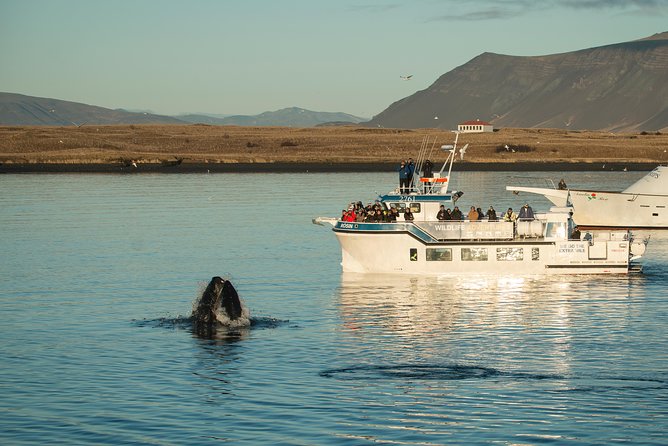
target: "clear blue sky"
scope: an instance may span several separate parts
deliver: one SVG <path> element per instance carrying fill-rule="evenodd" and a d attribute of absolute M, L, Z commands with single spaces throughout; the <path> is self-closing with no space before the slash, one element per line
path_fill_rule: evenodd
<path fill-rule="evenodd" d="M 547 55 L 638 39 L 668 30 L 668 0 L 484 0 L 470 1 L 438 0 L 370 1 L 327 0 L 0 0 L 0 91 L 61 99 L 114 108 L 145 109 L 164 114 L 199 112 L 227 114 L 253 114 L 293 106 L 319 111 L 339 111 L 370 118 L 394 102 L 430 85 L 440 76 L 485 51 L 511 55 Z M 402 81 L 399 76 L 413 74 L 411 81 Z"/>

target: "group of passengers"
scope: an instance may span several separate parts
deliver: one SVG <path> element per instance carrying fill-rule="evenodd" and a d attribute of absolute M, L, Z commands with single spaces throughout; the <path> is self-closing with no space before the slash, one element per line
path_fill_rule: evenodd
<path fill-rule="evenodd" d="M 408 160 L 402 160 L 398 169 L 399 175 L 399 190 L 401 194 L 409 194 L 413 189 L 413 178 L 416 172 L 416 166 L 412 158 L 408 158 Z M 427 159 L 422 166 L 422 173 L 421 175 L 425 180 L 433 177 L 433 170 L 434 166 L 431 160 Z M 431 190 L 432 184 L 431 182 L 424 182 L 425 191 Z"/>
<path fill-rule="evenodd" d="M 438 221 L 482 221 L 480 220 L 515 222 L 518 220 L 523 221 L 535 220 L 535 215 L 532 208 L 527 203 L 520 208 L 519 214 L 515 213 L 511 207 L 499 218 L 493 206 L 490 206 L 486 213 L 479 207 L 471 206 L 466 218 L 457 205 L 452 210 L 441 205 L 436 217 Z M 363 206 L 362 202 L 358 201 L 349 205 L 348 209 L 342 210 L 341 220 L 348 222 L 371 222 L 375 223 L 386 222 L 396 222 L 400 215 L 400 210 L 394 205 L 390 206 L 389 209 L 383 207 L 379 201 Z M 404 221 L 414 221 L 414 216 L 409 206 L 402 208 L 403 214 Z"/>
<path fill-rule="evenodd" d="M 399 209 L 393 205 L 388 209 L 384 208 L 378 201 L 363 206 L 361 201 L 349 205 L 348 209 L 342 210 L 341 220 L 348 222 L 368 222 L 366 223 L 396 222 L 399 217 Z M 413 221 L 414 217 L 408 205 L 404 210 L 403 217 L 405 221 Z"/>
<path fill-rule="evenodd" d="M 444 205 L 440 205 L 440 208 L 437 214 L 437 220 L 442 221 L 452 220 L 457 221 L 465 220 L 474 221 L 486 220 L 489 221 L 500 221 L 494 206 L 490 206 L 486 213 L 479 207 L 471 206 L 469 211 L 465 218 L 460 209 L 456 206 L 451 211 L 450 207 L 446 209 Z M 514 222 L 518 220 L 533 220 L 535 217 L 533 210 L 527 203 L 520 210 L 519 215 L 510 208 L 501 215 L 501 220 L 508 222 Z"/>

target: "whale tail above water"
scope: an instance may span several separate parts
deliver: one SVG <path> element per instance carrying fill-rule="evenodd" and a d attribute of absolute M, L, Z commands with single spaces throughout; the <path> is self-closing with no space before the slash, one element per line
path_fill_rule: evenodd
<path fill-rule="evenodd" d="M 243 322 L 250 322 L 244 310 L 237 292 L 231 282 L 215 275 L 211 280 L 202 294 L 192 314 L 192 319 L 198 329 L 205 328 L 212 328 L 218 325 L 248 325 Z"/>

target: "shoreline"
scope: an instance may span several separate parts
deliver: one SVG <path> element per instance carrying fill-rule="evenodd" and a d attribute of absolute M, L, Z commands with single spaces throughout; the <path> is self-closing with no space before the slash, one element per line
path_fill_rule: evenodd
<path fill-rule="evenodd" d="M 349 162 L 343 163 L 309 162 L 292 163 L 286 162 L 260 163 L 138 163 L 136 167 L 118 163 L 0 163 L 0 174 L 42 173 L 47 174 L 63 173 L 102 174 L 135 174 L 146 173 L 183 174 L 198 173 L 334 173 L 357 172 L 394 172 L 397 168 L 397 163 L 365 163 Z M 655 162 L 562 162 L 459 162 L 456 166 L 456 171 L 543 171 L 547 172 L 562 171 L 650 171 L 660 164 Z"/>

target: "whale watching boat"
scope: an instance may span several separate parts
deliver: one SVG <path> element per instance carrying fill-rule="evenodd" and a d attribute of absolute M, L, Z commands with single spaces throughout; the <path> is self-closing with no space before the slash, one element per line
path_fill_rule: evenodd
<path fill-rule="evenodd" d="M 531 193 L 542 195 L 557 206 L 571 207 L 573 212 L 573 220 L 582 228 L 664 229 L 668 229 L 668 166 L 658 166 L 639 180 L 621 192 L 610 192 L 591 190 L 569 189 L 559 189 L 552 184 L 551 188 L 539 187 L 507 186 L 506 190 Z"/>
<path fill-rule="evenodd" d="M 405 190 L 397 189 L 379 197 L 373 206 L 377 214 L 369 218 L 358 215 L 351 219 L 352 208 L 345 218 L 318 217 L 313 219 L 314 224 L 331 224 L 342 249 L 342 268 L 344 272 L 371 273 L 396 273 L 442 275 L 485 274 L 624 274 L 641 271 L 640 260 L 645 251 L 647 240 L 635 241 L 628 230 L 600 230 L 578 233 L 568 207 L 552 207 L 549 212 L 533 214 L 533 218 L 513 221 L 493 220 L 437 220 L 440 205 L 452 209 L 463 192 L 450 190 L 452 169 L 457 153 L 458 131 L 456 135 L 454 145 L 441 146 L 450 153 L 441 169 L 427 177 L 420 177 Z M 416 172 L 421 171 L 434 144 L 425 139 L 416 160 Z M 406 211 L 413 214 L 413 221 L 405 221 Z M 467 145 L 458 150 L 462 158 Z"/>

